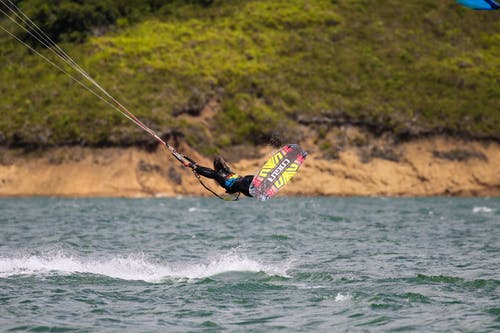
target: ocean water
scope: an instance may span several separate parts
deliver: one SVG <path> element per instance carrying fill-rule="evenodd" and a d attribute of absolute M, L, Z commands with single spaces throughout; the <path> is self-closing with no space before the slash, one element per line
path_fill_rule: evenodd
<path fill-rule="evenodd" d="M 224 202 L 214 198 L 124 199 L 72 199 L 46 198 L 0 199 L 0 332 L 366 332 L 498 332 L 500 328 L 500 198 L 281 198 L 264 203 L 249 199 L 233 202 Z"/>

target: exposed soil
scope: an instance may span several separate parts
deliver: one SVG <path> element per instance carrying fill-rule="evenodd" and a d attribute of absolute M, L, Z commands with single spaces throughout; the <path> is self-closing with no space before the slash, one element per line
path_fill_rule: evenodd
<path fill-rule="evenodd" d="M 415 140 L 388 147 L 354 147 L 338 152 L 334 159 L 328 158 L 311 142 L 301 143 L 310 154 L 299 173 L 278 195 L 285 196 L 432 196 L 442 195 L 463 196 L 500 196 L 500 144 L 494 142 L 464 141 L 440 137 Z M 75 197 L 98 196 L 127 197 L 183 196 L 211 196 L 198 182 L 190 170 L 184 168 L 162 148 L 152 152 L 136 148 L 99 148 L 63 147 L 28 153 L 19 150 L 7 149 L 0 150 L 0 196 L 54 196 Z M 234 170 L 243 175 L 256 173 L 275 148 L 269 147 L 259 148 L 257 158 L 248 158 L 232 161 L 230 156 L 225 156 Z M 211 166 L 211 160 L 200 155 L 181 143 L 179 150 L 195 159 L 202 165 Z M 210 180 L 206 182 L 222 194 L 223 190 Z"/>

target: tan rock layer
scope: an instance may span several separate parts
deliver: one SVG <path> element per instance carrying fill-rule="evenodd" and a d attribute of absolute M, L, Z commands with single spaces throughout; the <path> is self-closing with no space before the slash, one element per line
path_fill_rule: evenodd
<path fill-rule="evenodd" d="M 398 162 L 374 156 L 367 161 L 360 157 L 360 149 L 354 148 L 341 152 L 338 159 L 331 160 L 323 159 L 319 150 L 313 144 L 305 145 L 310 154 L 296 177 L 280 192 L 280 196 L 425 196 L 446 195 L 469 196 L 500 196 L 500 147 L 498 143 L 467 142 L 441 138 L 416 140 L 392 148 L 399 154 Z M 171 196 L 206 196 L 210 195 L 198 182 L 189 169 L 184 168 L 162 148 L 152 153 L 135 148 L 111 148 L 101 149 L 79 148 L 56 148 L 40 153 L 23 154 L 18 151 L 6 150 L 0 151 L 0 196 L 59 196 L 82 197 L 92 196 L 131 197 Z M 270 155 L 274 148 L 262 148 L 260 159 L 241 160 L 232 164 L 233 169 L 242 174 L 254 174 Z M 179 147 L 179 150 L 193 157 L 201 164 L 211 166 L 211 161 L 186 147 Z M 215 183 L 207 181 L 213 188 L 223 192 Z M 472 152 L 464 157 L 459 152 Z"/>

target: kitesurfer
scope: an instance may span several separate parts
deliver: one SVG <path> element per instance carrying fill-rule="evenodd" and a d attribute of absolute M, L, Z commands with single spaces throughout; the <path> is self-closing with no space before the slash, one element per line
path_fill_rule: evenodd
<path fill-rule="evenodd" d="M 225 162 L 222 157 L 216 157 L 214 160 L 214 169 L 198 165 L 193 162 L 189 165 L 194 171 L 196 173 L 204 177 L 216 180 L 220 186 L 222 186 L 228 194 L 242 193 L 246 196 L 250 197 L 249 188 L 254 177 L 253 175 L 241 176 L 233 172 Z"/>

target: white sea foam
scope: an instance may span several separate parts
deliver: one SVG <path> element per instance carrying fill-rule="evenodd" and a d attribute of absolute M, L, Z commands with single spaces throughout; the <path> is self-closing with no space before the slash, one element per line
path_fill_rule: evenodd
<path fill-rule="evenodd" d="M 346 295 L 339 293 L 338 293 L 335 298 L 336 303 L 337 302 L 341 302 L 348 301 L 352 298 L 351 297 L 349 294 L 344 294 Z"/>
<path fill-rule="evenodd" d="M 204 263 L 178 263 L 166 264 L 149 260 L 142 254 L 137 255 L 119 256 L 101 259 L 85 258 L 70 255 L 59 250 L 56 254 L 32 255 L 13 257 L 6 257 L 0 256 L 0 277 L 4 278 L 15 275 L 48 275 L 52 274 L 59 275 L 81 273 L 86 273 L 99 275 L 126 280 L 141 280 L 149 282 L 160 282 L 166 279 L 200 279 L 228 272 L 263 272 L 270 275 L 279 275 L 286 276 L 286 267 L 275 267 L 275 265 L 266 265 L 233 251 L 216 257 Z"/>
<path fill-rule="evenodd" d="M 477 206 L 473 208 L 473 213 L 488 213 L 493 212 L 493 209 L 485 206 Z"/>

